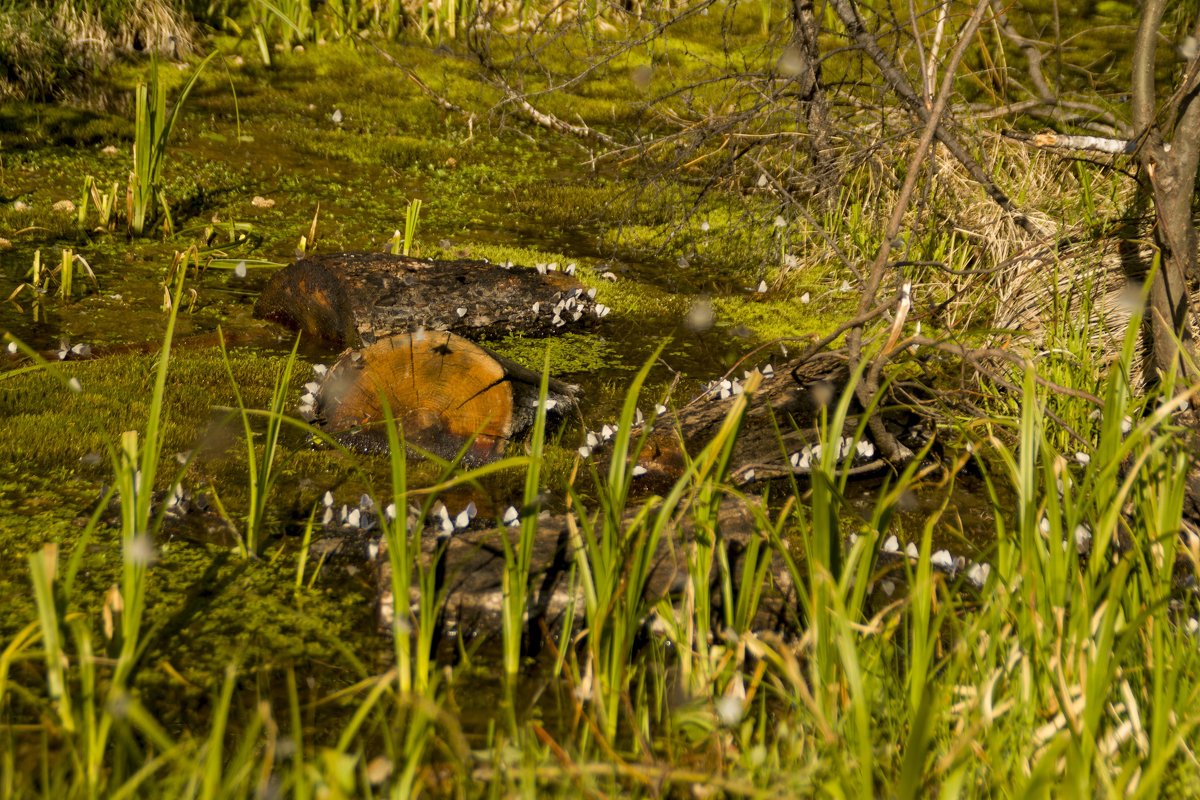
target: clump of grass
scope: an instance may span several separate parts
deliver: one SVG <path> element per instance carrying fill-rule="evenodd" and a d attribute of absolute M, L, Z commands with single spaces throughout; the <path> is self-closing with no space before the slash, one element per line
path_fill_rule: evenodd
<path fill-rule="evenodd" d="M 261 437 L 261 453 L 252 422 L 252 415 L 243 400 L 242 394 L 232 370 L 222 334 L 219 340 L 223 360 L 236 400 L 236 411 L 242 424 L 247 460 L 246 484 L 248 499 L 240 545 L 244 557 L 260 555 L 264 544 L 271 492 L 277 476 L 276 462 L 287 404 L 292 390 L 292 380 L 299 341 L 298 336 L 290 353 L 275 378 L 270 404 L 266 413 L 266 428 Z"/>
<path fill-rule="evenodd" d="M 86 259 L 68 248 L 62 250 L 60 262 L 57 267 L 52 268 L 42 263 L 41 250 L 35 250 L 31 268 L 26 274 L 28 280 L 18 284 L 7 299 L 23 311 L 16 301 L 25 294 L 30 295 L 34 322 L 42 315 L 42 307 L 45 297 L 50 294 L 52 281 L 57 281 L 57 289 L 54 293 L 63 301 L 70 302 L 75 297 L 75 272 L 77 264 L 91 281 L 94 287 L 98 289 L 96 277 Z"/>
<path fill-rule="evenodd" d="M 207 57 L 196 67 L 188 81 L 183 85 L 169 114 L 166 107 L 166 86 L 160 77 L 158 59 L 152 61 L 147 81 L 137 85 L 135 104 L 135 138 L 133 148 L 133 162 L 127 199 L 127 218 L 130 233 L 139 236 L 144 233 L 153 216 L 153 206 L 156 201 L 161 207 L 165 230 L 172 230 L 169 207 L 162 189 L 162 175 L 169 140 L 183 105 L 205 67 L 216 56 L 215 52 Z"/>
<path fill-rule="evenodd" d="M 276 0 L 272 2 L 265 0 L 254 0 L 256 10 L 255 33 L 256 40 L 265 45 L 266 37 L 270 35 L 277 37 L 285 46 L 289 46 L 314 39 L 316 34 L 312 4 L 304 0 Z M 268 53 L 264 58 L 264 64 L 270 65 L 269 51 L 263 51 Z"/>
<path fill-rule="evenodd" d="M 522 641 L 529 617 L 530 573 L 533 548 L 538 529 L 538 517 L 540 513 L 547 409 L 546 402 L 549 380 L 549 349 L 546 350 L 542 368 L 530 452 L 530 463 L 525 476 L 519 534 L 515 546 L 503 529 L 499 534 L 505 561 L 503 581 L 502 635 L 505 678 L 512 682 L 520 670 Z"/>
<path fill-rule="evenodd" d="M 46 100 L 63 94 L 82 76 L 93 63 L 93 59 L 71 47 L 71 39 L 61 17 L 48 9 L 35 6 L 18 10 L 14 8 L 0 9 L 0 98 Z"/>
<path fill-rule="evenodd" d="M 411 256 L 422 203 L 419 199 L 411 199 L 408 204 L 406 212 L 406 218 L 403 232 L 396 230 L 390 241 L 390 252 L 394 255 Z"/>
<path fill-rule="evenodd" d="M 80 202 L 77 207 L 77 224 L 82 228 L 87 225 L 88 208 L 89 200 L 96 211 L 97 222 L 95 230 L 105 232 L 114 230 L 116 223 L 116 213 L 119 194 L 119 184 L 115 180 L 111 186 L 111 190 L 107 191 L 102 190 L 94 177 L 89 175 L 85 180 Z"/>
<path fill-rule="evenodd" d="M 118 53 L 150 51 L 174 58 L 186 57 L 194 48 L 194 23 L 179 3 L 168 0 L 104 0 L 83 5 L 49 0 L 18 2 L 8 0 L 0 5 L 0 99 L 50 100 L 62 98 L 82 90 L 84 79 L 98 69 L 109 65 Z"/>
<path fill-rule="evenodd" d="M 411 255 L 418 223 L 422 201 L 414 198 L 409 203 L 406 212 L 406 217 L 403 238 L 402 254 L 405 256 Z"/>

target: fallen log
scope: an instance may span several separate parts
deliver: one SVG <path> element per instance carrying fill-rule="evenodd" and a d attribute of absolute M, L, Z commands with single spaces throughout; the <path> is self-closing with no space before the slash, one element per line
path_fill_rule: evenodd
<path fill-rule="evenodd" d="M 695 588 L 688 560 L 699 541 L 724 548 L 731 576 L 762 573 L 764 584 L 745 588 L 760 593 L 751 629 L 796 632 L 803 626 L 795 574 L 784 557 L 768 540 L 757 518 L 761 513 L 759 501 L 730 495 L 720 499 L 713 528 L 706 525 L 698 532 L 691 515 L 686 513 L 667 527 L 655 550 L 641 598 L 649 609 L 665 598 L 678 608 L 687 606 L 686 595 Z M 435 570 L 438 596 L 444 598 L 439 623 L 445 638 L 496 635 L 501 629 L 507 576 L 502 536 L 515 548 L 519 532 L 513 528 L 496 527 L 436 535 L 431 529 L 421 539 L 423 565 Z M 577 546 L 587 534 L 575 515 L 542 513 L 539 517 L 530 560 L 529 597 L 524 623 L 528 653 L 536 653 L 541 630 L 560 633 L 569 612 L 577 629 L 586 625 L 582 589 L 570 580 Z M 903 546 L 892 534 L 873 555 L 868 594 L 879 607 L 893 601 L 896 590 L 902 590 L 918 556 L 914 545 Z M 992 567 L 940 550 L 931 555 L 936 579 L 975 592 L 985 584 Z M 397 609 L 387 548 L 379 538 L 371 538 L 366 549 L 376 568 L 378 624 L 390 631 Z M 721 619 L 725 599 L 723 578 L 715 566 L 706 578 L 713 619 Z M 420 600 L 420 587 L 413 583 L 407 599 L 414 617 Z M 633 507 L 624 516 L 622 526 L 627 535 L 641 510 Z M 324 547 L 344 550 L 351 539 L 327 539 Z M 760 559 L 746 573 L 746 558 Z M 857 538 L 853 536 L 844 545 L 848 551 Z M 642 546 L 642 541 L 634 538 L 629 547 Z M 643 622 L 653 625 L 653 611 Z"/>
<path fill-rule="evenodd" d="M 463 260 L 438 261 L 375 253 L 339 253 L 303 258 L 277 272 L 265 286 L 255 307 L 255 315 L 301 330 L 306 337 L 323 340 L 337 347 L 355 347 L 397 333 L 411 333 L 419 330 L 452 332 L 471 339 L 498 338 L 510 333 L 543 336 L 583 328 L 607 313 L 607 308 L 594 302 L 595 289 L 589 290 L 567 272 Z"/>
<path fill-rule="evenodd" d="M 821 459 L 823 445 L 820 432 L 822 418 L 831 416 L 847 385 L 849 375 L 843 353 L 825 352 L 801 360 L 795 359 L 778 368 L 768 365 L 756 370 L 763 376 L 759 388 L 751 395 L 731 458 L 730 480 L 738 486 L 790 476 L 807 476 Z M 713 381 L 700 395 L 679 408 L 662 413 L 655 421 L 639 457 L 639 464 L 647 470 L 647 483 L 676 480 L 686 468 L 685 452 L 694 457 L 717 433 L 742 389 L 742 383 L 734 377 Z M 837 462 L 852 475 L 874 474 L 890 465 L 878 455 L 867 430 L 856 440 L 855 435 L 863 409 L 853 399 L 842 429 L 828 432 L 826 439 L 839 449 Z M 918 451 L 930 434 L 905 412 L 891 412 L 886 424 Z"/>
<path fill-rule="evenodd" d="M 453 458 L 465 443 L 472 442 L 466 457 L 468 464 L 499 458 L 511 441 L 521 438 L 532 426 L 538 406 L 540 375 L 448 331 L 389 335 L 362 349 L 349 351 L 325 374 L 309 406 L 315 419 L 347 446 L 362 452 L 385 452 L 387 448 L 385 404 L 401 428 L 407 442 L 446 459 Z M 577 387 L 551 379 L 546 400 L 547 414 L 556 420 L 576 407 Z"/>
<path fill-rule="evenodd" d="M 505 577 L 505 560 L 501 535 L 515 543 L 520 533 L 512 528 L 461 531 L 449 536 L 422 536 L 422 557 L 427 567 L 436 564 L 439 596 L 445 597 L 440 623 L 447 634 L 466 636 L 495 633 L 501 631 Z M 575 552 L 568 515 L 543 513 L 540 517 L 533 543 L 525 628 L 527 637 L 535 637 L 542 628 L 558 633 L 569 609 L 578 623 L 583 624 L 583 596 L 570 579 Z M 689 584 L 688 551 L 696 536 L 690 514 L 665 532 L 654 554 L 643 597 L 650 605 L 664 598 L 681 595 Z M 760 552 L 771 561 L 755 624 L 756 629 L 794 629 L 798 621 L 795 587 L 783 560 L 764 547 Z M 752 537 L 763 536 L 755 529 L 754 516 L 746 500 L 726 497 L 719 506 L 716 526 L 722 546 L 726 547 L 732 569 L 739 570 Z M 385 546 L 379 541 L 372 547 L 379 589 L 378 606 L 380 626 L 390 630 L 396 609 L 392 586 L 392 571 Z M 717 574 L 712 574 L 710 588 L 717 609 L 721 602 Z M 421 595 L 415 583 L 407 600 L 415 606 Z M 628 513 L 625 522 L 631 522 L 637 509 Z"/>

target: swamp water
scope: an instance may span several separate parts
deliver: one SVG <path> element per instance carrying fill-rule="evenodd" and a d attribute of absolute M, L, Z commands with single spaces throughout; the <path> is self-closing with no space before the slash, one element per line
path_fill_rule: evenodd
<path fill-rule="evenodd" d="M 195 453 L 182 482 L 194 494 L 214 493 L 234 518 L 246 503 L 246 459 L 236 419 L 218 409 L 235 403 L 215 334 L 219 327 L 231 344 L 230 367 L 248 408 L 268 407 L 272 383 L 292 344 L 291 335 L 252 319 L 252 306 L 272 266 L 289 262 L 316 219 L 316 252 L 385 249 L 413 197 L 423 201 L 417 239 L 419 255 L 579 265 L 582 280 L 615 312 L 588 333 L 551 342 L 551 374 L 583 386 L 583 422 L 593 429 L 615 418 L 633 374 L 665 338 L 669 341 L 649 377 L 643 405 L 665 397 L 688 399 L 763 340 L 822 332 L 847 315 L 853 301 L 831 274 L 792 275 L 782 291 L 758 292 L 758 281 L 775 267 L 753 252 L 741 272 L 706 268 L 706 258 L 721 264 L 731 218 L 716 222 L 688 255 L 613 245 L 609 232 L 622 226 L 668 225 L 629 218 L 639 179 L 603 164 L 593 171 L 581 149 L 502 121 L 470 127 L 443 114 L 367 49 L 333 46 L 280 57 L 271 71 L 250 63 L 212 66 L 192 93 L 171 143 L 164 174 L 174 233 L 138 239 L 96 229 L 96 208 L 89 207 L 83 225 L 59 201 L 80 202 L 85 175 L 123 196 L 132 134 L 123 99 L 137 73 L 117 74 L 108 111 L 12 105 L 0 108 L 0 238 L 0 298 L 25 282 L 36 254 L 52 269 L 66 247 L 87 260 L 96 284 L 76 272 L 73 298 L 24 291 L 0 308 L 0 327 L 45 354 L 86 344 L 97 357 L 61 365 L 83 388 L 74 394 L 43 373 L 11 377 L 0 385 L 0 590 L 7 600 L 0 615 L 0 640 L 36 617 L 25 557 L 54 541 L 66 559 L 111 476 L 110 451 L 123 431 L 143 428 L 164 321 L 164 284 L 175 253 L 194 245 L 220 264 L 188 276 L 167 380 L 165 453 Z M 242 719 L 258 698 L 282 699 L 285 669 L 296 669 L 312 729 L 334 733 L 350 713 L 320 699 L 388 666 L 392 644 L 376 627 L 373 571 L 357 555 L 301 556 L 303 523 L 328 489 L 344 504 L 386 483 L 387 459 L 346 459 L 287 431 L 268 510 L 269 541 L 261 559 L 243 559 L 222 527 L 176 523 L 159 542 L 148 585 L 147 646 L 138 680 L 153 712 L 173 731 L 203 724 L 227 663 L 240 663 Z M 500 694 L 493 636 L 461 645 L 451 691 L 470 737 L 484 736 Z M 121 571 L 121 547 L 113 529 L 105 526 L 84 550 L 75 595 L 99 602 Z M 553 719 L 571 714 L 571 704 L 543 666 L 535 668 L 514 701 L 521 714 Z M 571 423 L 546 456 L 551 485 L 570 472 L 581 427 Z M 469 495 L 498 512 L 520 495 L 521 475 L 501 475 Z M 536 370 L 547 342 L 516 338 L 487 345 Z M 290 403 L 316 363 L 328 363 L 337 355 L 303 340 Z M 991 528 L 980 504 L 965 496 L 964 536 L 985 542 Z M 469 88 L 461 65 L 417 52 L 414 58 L 436 61 L 450 90 Z M 903 513 L 915 535 L 936 499 L 915 497 Z M 867 484 L 847 508 L 868 515 L 875 487 Z M 434 481 L 434 468 L 414 462 L 411 484 Z M 757 360 L 783 359 L 774 347 Z M 469 497 L 445 500 L 452 512 Z"/>

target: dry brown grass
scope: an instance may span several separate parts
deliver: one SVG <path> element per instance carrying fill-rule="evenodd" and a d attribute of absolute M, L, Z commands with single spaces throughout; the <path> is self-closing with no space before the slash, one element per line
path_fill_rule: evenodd
<path fill-rule="evenodd" d="M 1103 359 L 1117 354 L 1138 298 L 1140 279 L 1152 255 L 1144 240 L 1148 235 L 1146 220 L 1125 223 L 1137 189 L 1133 180 L 1110 169 L 1118 164 L 1083 166 L 1091 174 L 1091 192 L 1079 181 L 1072 154 L 1040 151 L 991 135 L 979 134 L 985 166 L 1034 225 L 1036 236 L 1017 224 L 1013 216 L 1001 210 L 944 150 L 938 150 L 935 193 L 941 198 L 940 213 L 971 250 L 967 275 L 928 273 L 924 290 L 944 303 L 943 323 L 951 330 L 990 328 L 998 332 L 988 343 L 1000 341 L 1037 350 L 1056 338 L 1066 325 L 1085 326 L 1096 351 Z"/>
<path fill-rule="evenodd" d="M 196 49 L 196 27 L 189 15 L 169 0 L 127 0 L 103 15 L 66 0 L 51 3 L 21 4 L 0 11 L 0 99 L 48 100 L 70 96 L 79 90 L 81 82 L 91 73 L 108 65 L 120 54 L 155 52 L 167 58 L 184 58 Z"/>

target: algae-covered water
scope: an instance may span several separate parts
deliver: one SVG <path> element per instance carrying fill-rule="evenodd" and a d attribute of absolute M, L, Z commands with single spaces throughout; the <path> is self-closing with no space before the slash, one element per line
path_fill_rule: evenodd
<path fill-rule="evenodd" d="M 661 343 L 666 345 L 651 371 L 646 396 L 687 398 L 754 348 L 779 336 L 800 342 L 831 330 L 858 302 L 845 283 L 851 276 L 814 238 L 799 247 L 794 221 L 775 222 L 778 208 L 749 194 L 717 193 L 683 213 L 674 180 L 621 157 L 596 159 L 590 146 L 528 126 L 465 58 L 431 46 L 346 41 L 275 53 L 271 67 L 263 66 L 250 42 L 217 37 L 210 45 L 220 51 L 187 101 L 167 152 L 164 176 L 172 229 L 133 239 L 119 223 L 105 230 L 92 203 L 81 219 L 63 201 L 80 206 L 89 177 L 122 208 L 131 160 L 133 87 L 148 68 L 143 62 L 116 67 L 83 105 L 0 105 L 0 299 L 0 327 L 47 356 L 85 344 L 94 357 L 64 361 L 62 373 L 80 382 L 76 393 L 45 373 L 0 376 L 0 582 L 0 641 L 36 617 L 25 557 L 52 541 L 65 553 L 84 547 L 74 595 L 93 612 L 120 572 L 122 553 L 113 524 L 81 546 L 79 537 L 111 477 L 112 451 L 122 431 L 143 429 L 165 324 L 164 287 L 175 254 L 195 247 L 210 268 L 188 273 L 165 403 L 166 453 L 180 454 L 182 484 L 196 496 L 211 496 L 236 519 L 247 502 L 246 456 L 228 409 L 237 402 L 215 334 L 219 329 L 231 344 L 228 365 L 248 407 L 267 408 L 274 380 L 293 343 L 290 333 L 253 319 L 253 302 L 272 269 L 308 252 L 387 249 L 412 199 L 422 200 L 416 255 L 578 265 L 580 276 L 614 312 L 589 333 L 547 342 L 516 337 L 487 345 L 536 369 L 549 345 L 551 373 L 583 387 L 582 417 L 569 423 L 548 453 L 547 468 L 560 485 L 571 470 L 580 430 L 614 420 L 631 378 Z M 167 726 L 184 726 L 207 713 L 207 700 L 230 661 L 256 677 L 256 695 L 277 695 L 282 667 L 299 665 L 311 700 L 379 668 L 390 656 L 389 640 L 376 630 L 374 574 L 354 551 L 300 559 L 303 524 L 328 490 L 346 504 L 386 483 L 387 459 L 343 456 L 286 433 L 268 513 L 268 542 L 260 559 L 241 558 L 224 526 L 186 521 L 166 527 L 149 580 L 141 687 L 173 698 L 156 711 Z M 629 134 L 653 132 L 655 125 L 637 100 L 647 92 L 635 79 L 643 56 L 633 53 L 597 68 L 587 82 L 545 100 L 561 117 L 601 120 Z M 67 248 L 87 260 L 95 282 L 76 272 L 72 297 L 24 289 L 36 255 L 52 269 Z M 653 79 L 666 87 L 688 69 L 674 48 L 704 57 L 713 44 L 698 25 L 650 56 L 665 65 Z M 479 506 L 500 510 L 520 496 L 522 477 L 509 474 L 478 488 Z M 437 91 L 470 107 L 466 113 L 444 112 L 375 49 L 382 47 Z M 335 354 L 303 340 L 292 394 Z M 487 674 L 487 641 L 473 641 L 457 683 L 470 693 L 472 669 Z M 177 86 L 193 67 L 164 61 L 158 68 Z M 415 462 L 411 482 L 432 482 L 436 468 Z M 929 500 L 914 497 L 909 512 L 919 520 Z M 773 347 L 760 361 L 784 357 Z"/>
<path fill-rule="evenodd" d="M 45 373 L 4 377 L 0 393 L 0 592 L 10 599 L 0 616 L 3 639 L 35 617 L 25 558 L 50 541 L 70 554 L 112 475 L 111 454 L 122 431 L 143 429 L 164 322 L 164 283 L 175 253 L 193 247 L 224 262 L 188 276 L 166 395 L 166 453 L 194 454 L 181 479 L 189 493 L 216 497 L 236 520 L 247 501 L 246 458 L 237 424 L 222 410 L 236 401 L 214 333 L 219 329 L 231 343 L 230 366 L 247 406 L 265 409 L 292 335 L 253 319 L 252 306 L 272 268 L 295 259 L 303 235 L 308 252 L 387 249 L 411 199 L 422 200 L 415 255 L 577 265 L 582 278 L 614 312 L 587 335 L 568 335 L 551 343 L 551 372 L 584 388 L 582 416 L 548 457 L 559 482 L 571 467 L 579 426 L 613 421 L 631 376 L 663 341 L 668 343 L 651 375 L 648 395 L 659 398 L 672 383 L 681 398 L 721 373 L 752 346 L 771 337 L 821 331 L 851 300 L 828 286 L 834 276 L 781 274 L 771 226 L 764 224 L 759 248 L 730 209 L 715 206 L 683 247 L 614 232 L 666 226 L 673 218 L 669 191 L 647 193 L 638 173 L 609 160 L 593 165 L 582 147 L 499 114 L 471 119 L 441 111 L 369 45 L 343 43 L 278 54 L 267 69 L 249 46 L 220 38 L 211 44 L 224 54 L 210 65 L 185 105 L 167 154 L 163 179 L 174 229 L 133 239 L 119 222 L 107 231 L 90 201 L 82 221 L 62 201 L 80 204 L 89 175 L 103 192 L 115 185 L 122 217 L 132 149 L 131 96 L 147 64 L 118 66 L 85 107 L 11 104 L 0 107 L 0 299 L 0 326 L 49 358 L 80 344 L 91 348 L 91 359 L 69 355 L 62 373 L 80 381 L 76 394 Z M 207 517 L 167 525 L 148 584 L 148 644 L 140 680 L 186 701 L 166 712 L 166 721 L 185 724 L 232 660 L 260 678 L 265 694 L 283 665 L 301 664 L 314 696 L 359 677 L 345 657 L 374 666 L 391 648 L 375 626 L 375 580 L 360 555 L 311 556 L 301 572 L 299 554 L 303 522 L 328 489 L 351 504 L 386 474 L 386 459 L 362 458 L 358 465 L 289 433 L 269 505 L 269 540 L 263 559 L 242 559 L 230 532 Z M 94 611 L 121 569 L 121 551 L 114 528 L 104 524 L 86 547 L 74 595 Z M 391 48 L 442 93 L 466 98 L 490 91 L 460 59 L 428 47 Z M 67 247 L 87 261 L 96 281 L 76 272 L 72 297 L 56 297 L 58 279 L 51 279 L 44 294 L 24 289 L 36 255 L 51 270 Z M 629 71 L 614 66 L 606 92 L 580 99 L 588 113 L 631 113 L 623 103 Z M 514 338 L 488 346 L 539 369 L 547 342 Z M 502 508 L 520 493 L 521 476 L 509 476 L 484 487 L 479 506 Z M 336 354 L 302 341 L 292 401 L 314 363 L 329 362 Z M 163 62 L 158 69 L 174 83 L 183 82 L 191 67 Z M 712 305 L 712 324 L 687 324 L 696 303 Z M 431 480 L 431 468 L 417 463 L 412 481 Z M 244 278 L 230 267 L 241 259 L 250 263 Z M 770 277 L 772 292 L 756 291 Z"/>

